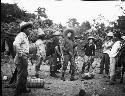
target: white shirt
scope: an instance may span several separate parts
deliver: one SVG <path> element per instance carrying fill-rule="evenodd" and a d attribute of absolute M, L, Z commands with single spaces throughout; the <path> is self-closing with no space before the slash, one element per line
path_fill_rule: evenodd
<path fill-rule="evenodd" d="M 109 53 L 113 44 L 113 41 L 109 40 L 111 41 L 105 41 L 105 42 L 102 46 L 104 47 L 103 52 L 104 53 L 110 54 Z"/>
<path fill-rule="evenodd" d="M 27 36 L 24 32 L 20 32 L 16 37 L 14 43 L 13 41 L 13 45 L 17 47 L 20 51 L 19 53 L 29 53 L 29 41 Z"/>
<path fill-rule="evenodd" d="M 37 47 L 37 55 L 40 56 L 45 57 L 46 56 L 46 52 L 45 47 L 46 47 L 43 40 L 39 39 L 35 42 L 35 43 Z"/>
<path fill-rule="evenodd" d="M 118 55 L 120 48 L 121 50 L 122 42 L 120 41 L 116 41 L 112 47 L 112 48 L 109 54 L 109 57 L 113 57 L 117 56 L 117 53 Z"/>

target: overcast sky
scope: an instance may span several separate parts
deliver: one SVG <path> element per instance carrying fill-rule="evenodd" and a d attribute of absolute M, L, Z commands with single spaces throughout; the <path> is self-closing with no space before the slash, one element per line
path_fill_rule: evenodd
<path fill-rule="evenodd" d="M 52 0 L 1 0 L 1 2 L 6 3 L 18 3 L 18 5 L 19 7 L 24 9 L 31 13 L 35 13 L 38 7 L 44 7 L 48 10 L 46 12 L 49 18 L 53 20 L 56 23 L 60 23 L 60 22 L 64 25 L 65 25 L 69 18 L 75 18 L 81 23 L 86 20 L 90 21 L 90 22 L 100 14 L 101 14 L 107 19 L 111 21 L 113 21 L 117 19 L 119 14 L 120 16 L 121 14 L 121 12 L 118 6 L 117 8 L 116 5 L 121 4 L 123 6 L 125 6 L 125 2 L 123 3 L 122 3 L 119 1 L 88 1 L 72 0 L 64 0 L 60 1 Z"/>

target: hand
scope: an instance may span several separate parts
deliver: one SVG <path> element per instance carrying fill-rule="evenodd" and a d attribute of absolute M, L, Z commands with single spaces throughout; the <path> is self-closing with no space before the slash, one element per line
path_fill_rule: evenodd
<path fill-rule="evenodd" d="M 73 53 L 71 52 L 68 53 L 72 56 L 73 56 Z"/>

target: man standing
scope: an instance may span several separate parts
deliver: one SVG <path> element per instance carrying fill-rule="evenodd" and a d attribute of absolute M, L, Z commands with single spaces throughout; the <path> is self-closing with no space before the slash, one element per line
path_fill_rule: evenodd
<path fill-rule="evenodd" d="M 44 61 L 46 57 L 46 53 L 45 46 L 46 48 L 45 43 L 44 37 L 45 39 L 45 34 L 41 28 L 38 28 L 38 39 L 35 43 L 37 48 L 37 55 L 36 53 L 37 57 L 37 63 L 35 68 L 36 74 L 34 75 L 38 78 L 39 77 L 39 73 L 38 73 L 40 69 L 40 64 L 41 66 L 42 61 Z"/>
<path fill-rule="evenodd" d="M 87 66 L 87 70 L 89 73 L 89 70 L 94 58 L 92 57 L 95 56 L 95 52 L 96 46 L 94 43 L 95 38 L 93 36 L 89 36 L 88 39 L 88 43 L 84 46 L 85 56 L 85 58 L 84 56 L 85 62 L 83 63 L 82 72 L 83 74 L 86 66 Z"/>
<path fill-rule="evenodd" d="M 115 83 L 115 73 L 116 69 L 117 57 L 122 45 L 122 44 L 121 40 L 122 42 L 121 35 L 119 32 L 116 32 L 114 35 L 115 38 L 114 39 L 115 42 L 112 47 L 110 53 L 109 51 L 110 63 L 110 79 L 109 84 L 111 85 Z"/>
<path fill-rule="evenodd" d="M 62 46 L 63 54 L 64 58 L 63 56 L 64 60 L 62 68 L 62 75 L 61 79 L 64 81 L 65 81 L 65 77 L 64 77 L 66 69 L 67 69 L 68 62 L 70 61 L 71 67 L 71 76 L 70 80 L 72 81 L 76 79 L 74 78 L 75 72 L 75 67 L 74 52 L 74 48 L 76 47 L 74 41 L 73 43 L 74 40 L 75 30 L 71 29 L 68 29 L 64 30 L 63 36 L 64 34 L 64 38 L 63 42 L 61 46 Z"/>
<path fill-rule="evenodd" d="M 105 70 L 106 76 L 108 76 L 109 70 L 110 61 L 109 54 L 111 48 L 113 44 L 113 38 L 114 36 L 112 32 L 109 32 L 107 35 L 106 41 L 105 39 L 103 46 L 102 44 L 103 50 L 103 55 L 100 65 L 100 74 L 103 74 L 104 66 L 105 64 Z"/>
<path fill-rule="evenodd" d="M 16 53 L 16 55 L 14 59 L 14 61 L 17 67 L 17 72 L 18 70 L 17 75 L 17 80 L 16 91 L 14 96 L 18 96 L 22 93 L 28 93 L 32 90 L 28 90 L 26 85 L 27 83 L 28 70 L 27 69 L 28 65 L 28 61 L 29 47 L 29 42 L 28 37 L 32 29 L 32 23 L 28 22 L 22 22 L 20 25 L 21 32 L 17 35 L 14 42 L 13 43 Z"/>

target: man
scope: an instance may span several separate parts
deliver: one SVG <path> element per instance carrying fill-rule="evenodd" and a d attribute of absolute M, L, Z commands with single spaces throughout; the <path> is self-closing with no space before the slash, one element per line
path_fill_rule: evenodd
<path fill-rule="evenodd" d="M 75 72 L 75 66 L 74 53 L 74 49 L 76 46 L 74 42 L 73 43 L 74 40 L 75 30 L 71 29 L 68 29 L 64 30 L 63 36 L 64 34 L 64 39 L 61 46 L 62 46 L 63 54 L 64 58 L 63 56 L 64 60 L 62 68 L 62 75 L 61 79 L 64 81 L 65 81 L 65 77 L 63 76 L 65 76 L 65 72 L 67 68 L 68 63 L 70 60 L 71 68 L 71 76 L 70 80 L 72 81 L 76 79 L 74 78 Z"/>
<path fill-rule="evenodd" d="M 41 28 L 38 28 L 38 39 L 35 43 L 37 48 L 37 55 L 36 53 L 37 57 L 37 63 L 35 68 L 36 74 L 34 75 L 38 78 L 39 77 L 39 73 L 38 73 L 40 69 L 40 64 L 41 66 L 42 61 L 44 61 L 46 57 L 46 53 L 45 46 L 46 48 L 45 43 L 45 39 L 44 41 L 45 34 Z"/>
<path fill-rule="evenodd" d="M 54 35 L 57 41 L 57 43 L 55 47 L 55 59 L 56 57 L 55 66 L 55 71 L 56 73 L 60 73 L 58 70 L 62 67 L 61 62 L 62 53 L 61 52 L 61 47 L 60 47 L 62 36 L 61 32 L 57 31 L 52 35 Z"/>
<path fill-rule="evenodd" d="M 96 46 L 94 43 L 95 38 L 93 36 L 89 36 L 88 39 L 88 43 L 84 46 L 85 56 L 84 58 L 85 60 L 84 64 L 83 62 L 82 73 L 84 73 L 85 69 L 86 65 L 87 67 L 87 72 L 89 72 L 89 70 L 94 58 L 92 57 L 95 56 L 95 52 Z"/>
<path fill-rule="evenodd" d="M 106 41 L 105 39 L 103 46 L 102 44 L 103 50 L 103 55 L 100 65 L 100 74 L 103 74 L 104 66 L 105 64 L 105 72 L 106 76 L 108 76 L 109 70 L 110 61 L 109 54 L 111 48 L 113 44 L 113 38 L 114 36 L 112 32 L 109 32 L 107 35 Z"/>
<path fill-rule="evenodd" d="M 121 34 L 118 32 L 117 31 L 114 35 L 115 38 L 114 39 L 115 42 L 112 47 L 110 53 L 109 51 L 110 63 L 110 79 L 109 84 L 111 85 L 115 83 L 115 73 L 116 69 L 115 71 L 116 67 L 115 69 L 116 66 L 117 58 L 119 51 L 121 48 L 122 44 L 121 39 L 122 41 L 121 37 Z"/>
<path fill-rule="evenodd" d="M 20 25 L 21 32 L 17 35 L 14 42 L 13 41 L 13 45 L 16 51 L 16 55 L 14 59 L 14 61 L 17 67 L 17 72 L 18 70 L 17 75 L 17 80 L 16 91 L 14 96 L 18 96 L 22 93 L 28 93 L 32 91 L 26 88 L 28 87 L 26 85 L 27 81 L 28 72 L 27 68 L 28 66 L 28 62 L 29 46 L 29 42 L 28 37 L 30 33 L 32 30 L 32 23 L 28 22 L 22 22 Z"/>

